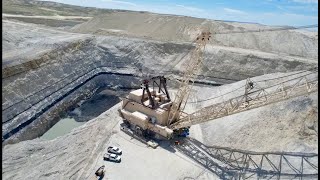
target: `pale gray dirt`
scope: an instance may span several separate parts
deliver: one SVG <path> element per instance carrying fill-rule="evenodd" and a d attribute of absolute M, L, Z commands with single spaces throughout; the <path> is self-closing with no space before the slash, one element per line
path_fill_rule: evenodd
<path fill-rule="evenodd" d="M 156 149 L 149 148 L 119 130 L 119 124 L 121 120 L 117 112 L 119 104 L 78 128 L 74 129 L 71 133 L 50 141 L 36 139 L 5 146 L 3 150 L 3 178 L 8 179 L 24 179 L 28 178 L 59 179 L 69 178 L 74 179 L 86 179 L 93 178 L 94 171 L 104 164 L 106 165 L 106 179 L 126 179 L 130 178 L 139 179 L 181 179 L 185 178 L 204 179 L 217 179 L 214 174 L 204 171 L 203 168 L 179 152 L 173 152 L 166 143 Z M 305 117 L 311 107 L 318 108 L 316 92 L 308 97 L 300 97 L 283 102 L 263 107 L 201 124 L 192 127 L 190 132 L 192 136 L 208 145 L 215 145 L 255 151 L 284 151 L 307 152 L 316 152 L 318 148 L 317 143 L 317 129 L 313 130 L 317 119 Z M 122 163 L 103 162 L 102 157 L 108 145 L 115 145 L 123 149 Z M 218 87 L 209 87 L 205 88 L 195 87 L 195 90 L 202 90 L 198 98 L 193 94 L 194 98 L 201 99 L 205 96 L 207 97 L 217 95 L 216 91 L 225 89 L 230 90 L 244 81 Z M 190 112 L 199 109 L 189 105 L 185 111 Z M 254 79 L 262 79 L 280 76 L 278 75 L 268 75 Z M 29 167 L 33 167 L 31 172 Z"/>
<path fill-rule="evenodd" d="M 80 19 L 87 20 L 92 18 L 93 17 L 81 16 L 63 16 L 59 15 L 51 16 L 30 16 L 24 15 L 10 14 L 2 13 L 2 16 L 5 17 L 12 17 L 29 18 L 35 18 L 52 19 L 63 20 L 76 19 Z"/>
<path fill-rule="evenodd" d="M 3 65 L 7 67 L 33 61 L 44 54 L 74 43 L 78 46 L 57 56 L 49 54 L 46 63 L 3 80 L 2 105 L 8 107 L 17 101 L 27 101 L 26 97 L 43 88 L 49 87 L 44 93 L 51 92 L 59 85 L 55 83 L 73 73 L 74 77 L 85 73 L 91 68 L 103 67 L 107 70 L 144 76 L 164 74 L 180 76 L 190 55 L 190 51 L 194 46 L 190 43 L 203 27 L 207 27 L 214 32 L 270 28 L 265 26 L 254 24 L 231 23 L 193 18 L 145 13 L 120 12 L 95 17 L 87 22 L 75 27 L 69 32 L 32 24 L 5 20 L 3 38 Z M 49 141 L 38 138 L 3 147 L 2 175 L 4 179 L 92 179 L 96 169 L 102 165 L 106 165 L 106 179 L 217 179 L 216 176 L 179 152 L 172 152 L 166 143 L 156 149 L 149 148 L 119 130 L 120 119 L 117 110 L 121 104 L 117 104 L 107 111 L 65 135 Z M 318 40 L 315 35 L 296 31 L 281 31 L 283 32 L 253 33 L 242 35 L 217 35 L 206 50 L 201 71 L 202 78 L 211 82 L 231 83 L 219 87 L 207 86 L 196 86 L 190 96 L 189 102 L 215 97 L 238 88 L 245 84 L 245 79 L 252 76 L 254 80 L 279 77 L 297 71 L 318 67 L 318 44 Z M 190 135 L 207 145 L 214 145 L 254 151 L 275 151 L 318 152 L 318 119 L 318 92 L 303 96 L 197 125 L 191 127 Z M 122 162 L 118 164 L 101 161 L 108 145 L 117 145 L 123 149 Z M 203 107 L 243 94 L 245 89 L 202 103 L 189 103 L 184 111 L 191 113 Z M 8 131 L 22 123 L 36 109 L 42 108 L 46 101 L 33 106 L 19 117 L 3 125 L 3 130 Z M 128 78 L 110 77 L 102 78 L 113 87 L 139 84 Z M 14 111 L 24 108 L 29 102 L 15 105 Z M 170 82 L 170 92 L 174 94 L 176 82 Z M 260 86 L 268 86 L 273 83 L 264 83 Z M 33 99 L 41 99 L 41 95 L 37 95 Z M 314 116 L 312 111 L 316 111 Z"/>
<path fill-rule="evenodd" d="M 24 23 L 19 23 L 8 21 L 4 21 L 3 66 L 10 66 L 39 58 L 46 52 L 57 51 L 62 53 L 58 56 L 49 54 L 49 57 L 44 65 L 40 69 L 36 69 L 4 80 L 3 87 L 3 104 L 12 101 L 19 96 L 23 96 L 36 91 L 45 84 L 52 82 L 66 75 L 84 68 L 92 64 L 96 66 L 109 66 L 116 71 L 118 66 L 133 68 L 139 73 L 147 77 L 149 73 L 171 75 L 171 70 L 179 72 L 185 68 L 184 64 L 190 57 L 188 53 L 193 46 L 188 43 L 166 43 L 159 41 L 146 40 L 135 38 L 129 38 L 109 36 L 94 36 L 86 34 L 82 34 L 70 33 L 40 26 Z M 318 66 L 318 62 L 312 59 L 285 55 L 280 55 L 262 52 L 257 50 L 253 50 L 220 46 L 213 46 L 209 45 L 206 49 L 202 70 L 199 74 L 207 76 L 206 79 L 219 82 L 232 82 L 250 77 L 258 76 L 264 74 L 279 72 L 287 72 L 313 68 Z M 80 44 L 78 49 L 65 49 L 64 47 L 71 44 Z M 12 94 L 13 89 L 20 91 L 22 95 Z"/>
<path fill-rule="evenodd" d="M 202 179 L 217 179 L 214 174 L 209 173 L 200 166 L 180 153 L 171 151 L 160 147 L 156 149 L 149 148 L 144 144 L 136 140 L 119 130 L 119 124 L 121 119 L 118 115 L 117 110 L 120 105 L 116 105 L 93 120 L 65 135 L 53 140 L 48 141 L 37 139 L 22 142 L 17 144 L 5 146 L 3 150 L 4 157 L 2 162 L 3 168 L 2 178 L 7 179 L 86 179 L 90 179 L 94 177 L 94 171 L 104 164 L 106 165 L 106 174 L 105 179 L 182 179 L 184 177 L 202 177 Z M 118 164 L 110 162 L 104 162 L 102 159 L 108 145 L 116 145 L 123 149 L 122 162 Z M 169 146 L 166 143 L 164 147 Z"/>
<path fill-rule="evenodd" d="M 237 31 L 258 30 L 277 28 L 271 26 L 267 26 L 259 24 L 251 24 L 232 22 L 226 22 L 180 16 L 166 15 L 162 15 L 150 13 L 122 12 L 114 12 L 109 14 L 97 16 L 86 22 L 75 26 L 72 30 L 75 32 L 101 34 L 113 34 L 122 36 L 139 37 L 178 42 L 193 41 L 198 34 L 203 30 L 208 30 L 214 33 Z M 301 33 L 301 31 L 290 31 L 276 31 L 233 34 L 213 34 L 212 37 L 211 43 L 215 45 L 219 45 L 242 48 L 245 49 L 253 49 L 268 52 L 289 54 L 294 56 L 307 57 L 316 60 L 318 56 L 318 39 L 315 37 L 317 33 Z"/>
<path fill-rule="evenodd" d="M 240 113 L 217 119 L 204 123 L 199 124 L 202 136 L 197 132 L 191 133 L 194 137 L 205 144 L 209 144 L 240 149 L 263 152 L 272 151 L 311 152 L 317 153 L 318 149 L 318 101 L 317 92 L 308 95 L 302 96 L 285 101 L 250 110 L 245 112 Z M 192 112 L 203 107 L 216 103 L 224 101 L 243 94 L 244 87 L 235 92 L 227 94 L 225 94 L 243 86 L 247 81 L 243 80 L 232 84 L 229 84 L 214 88 L 210 87 L 195 87 L 189 102 L 195 102 L 208 99 L 212 100 L 195 103 L 189 103 L 186 108 L 186 112 Z M 253 78 L 252 81 L 259 81 L 276 77 L 286 76 L 288 74 L 270 74 Z M 259 85 L 263 87 L 284 81 L 289 78 L 283 78 L 271 83 L 260 82 Z M 294 75 L 289 79 L 299 76 L 310 72 Z M 198 129 L 198 125 L 190 129 Z M 311 115 L 313 111 L 317 112 L 313 115 Z"/>
<path fill-rule="evenodd" d="M 163 143 L 162 147 L 155 149 L 148 147 L 144 144 L 119 130 L 120 128 L 119 124 L 114 129 L 115 134 L 110 139 L 107 145 L 114 145 L 120 147 L 123 151 L 122 159 L 121 163 L 116 163 L 104 161 L 102 159 L 103 154 L 107 152 L 107 148 L 99 154 L 93 165 L 87 173 L 84 177 L 88 177 L 92 176 L 92 172 L 96 170 L 99 166 L 104 165 L 107 167 L 107 172 L 106 179 L 143 179 L 147 178 L 158 179 L 183 179 L 183 177 L 190 177 L 196 178 L 200 173 L 202 177 L 208 179 L 218 179 L 214 174 L 210 173 L 202 167 L 190 159 L 179 152 L 176 151 L 171 148 L 168 143 Z"/>
<path fill-rule="evenodd" d="M 38 57 L 47 52 L 59 47 L 64 46 L 73 41 L 83 39 L 88 36 L 86 35 L 71 33 L 45 28 L 38 27 L 34 28 L 32 24 L 21 23 L 9 21 L 3 21 L 3 49 L 2 62 L 3 68 L 9 66 L 20 64 L 33 58 Z M 14 29 L 14 31 L 11 30 Z"/>
<path fill-rule="evenodd" d="M 3 170 L 2 177 L 5 179 L 58 179 L 77 179 L 83 169 L 87 169 L 87 166 L 91 166 L 94 160 L 97 156 L 99 152 L 104 150 L 107 142 L 113 132 L 112 130 L 118 122 L 119 118 L 116 112 L 117 106 L 116 106 L 109 111 L 102 114 L 95 120 L 89 122 L 78 128 L 74 129 L 71 133 L 53 140 L 48 141 L 37 139 L 29 141 L 25 141 L 14 145 L 6 145 L 2 152 L 7 155 L 2 160 Z"/>

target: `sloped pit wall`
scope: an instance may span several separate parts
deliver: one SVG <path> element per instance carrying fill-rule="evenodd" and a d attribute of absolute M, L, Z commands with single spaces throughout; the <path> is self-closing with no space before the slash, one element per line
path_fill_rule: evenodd
<path fill-rule="evenodd" d="M 33 139 L 42 135 L 56 123 L 58 122 L 60 114 L 66 111 L 71 106 L 83 99 L 92 95 L 98 88 L 107 86 L 111 87 L 124 88 L 139 87 L 140 79 L 131 74 L 120 73 L 116 73 L 100 70 L 93 74 L 78 79 L 78 80 L 73 82 L 56 92 L 54 92 L 44 99 L 35 104 L 30 110 L 28 109 L 20 113 L 14 120 L 9 123 L 4 124 L 5 131 L 3 133 L 3 145 L 10 143 L 14 143 L 25 140 Z M 24 107 L 20 107 L 20 109 L 25 109 Z M 18 104 L 16 108 L 19 108 Z"/>
<path fill-rule="evenodd" d="M 47 62 L 42 64 L 36 68 L 23 73 L 14 75 L 14 76 L 3 79 L 3 102 L 2 104 L 4 109 L 25 97 L 31 94 L 38 93 L 38 91 L 46 92 L 46 89 L 42 90 L 44 87 L 48 87 L 47 89 L 56 88 L 52 86 L 57 86 L 57 89 L 61 84 L 65 84 L 67 81 L 71 80 L 71 81 L 81 76 L 85 73 L 89 72 L 95 68 L 104 66 L 102 67 L 119 68 L 116 63 L 120 59 L 116 59 L 112 54 L 108 53 L 103 53 L 95 48 L 95 43 L 93 39 L 88 39 L 83 42 L 80 47 L 72 50 L 72 52 L 60 54 L 56 54 L 45 61 Z M 38 58 L 30 61 L 36 62 L 39 58 Z M 36 95 L 41 96 L 41 93 Z M 15 71 L 14 66 L 13 69 Z"/>
<path fill-rule="evenodd" d="M 108 81 L 116 83 L 113 85 L 125 85 L 128 87 L 136 81 L 126 78 L 132 76 L 136 80 L 148 75 L 152 76 L 178 74 L 182 77 L 185 67 L 180 66 L 188 60 L 189 53 L 193 46 L 184 44 L 165 43 L 154 41 L 147 41 L 136 39 L 129 39 L 113 37 L 98 37 L 85 39 L 78 48 L 52 57 L 35 69 L 3 79 L 2 109 L 3 135 L 3 141 L 7 140 L 27 125 L 35 115 L 39 117 L 48 109 L 53 109 L 53 105 L 49 107 L 50 103 L 55 102 L 57 98 L 71 90 L 94 76 L 102 73 L 121 77 L 126 76 L 120 80 Z M 207 47 L 203 64 L 203 70 L 200 74 L 206 76 L 201 80 L 213 80 L 219 83 L 229 83 L 237 80 L 268 73 L 279 72 L 287 72 L 306 69 L 310 67 L 317 67 L 317 63 L 311 62 L 292 61 L 275 57 L 266 58 L 245 53 L 233 52 L 232 51 Z M 19 141 L 20 136 L 15 137 L 15 141 Z M 31 139 L 26 134 L 24 139 Z M 91 88 L 96 87 L 99 86 L 94 84 Z M 123 79 L 128 79 L 124 83 Z M 93 91 L 88 86 L 88 90 Z M 275 67 L 274 63 L 278 63 Z"/>
<path fill-rule="evenodd" d="M 59 56 L 54 56 L 38 67 L 29 71 L 22 73 L 3 79 L 4 81 L 2 108 L 2 120 L 3 124 L 2 129 L 3 133 L 2 138 L 3 145 L 18 142 L 23 140 L 32 139 L 41 135 L 57 122 L 57 115 L 61 112 L 65 111 L 68 107 L 94 92 L 97 88 L 107 85 L 111 86 L 128 87 L 132 86 L 135 87 L 138 82 L 134 76 L 135 72 L 133 68 L 124 66 L 133 59 L 128 58 L 119 58 L 108 51 L 97 48 L 96 43 L 94 39 L 86 39 L 79 47 L 71 52 L 59 54 Z"/>
<path fill-rule="evenodd" d="M 317 61 L 310 60 L 308 61 L 305 60 L 303 61 L 298 58 L 294 59 L 282 56 L 278 56 L 267 54 L 257 54 L 245 52 L 235 52 L 220 48 L 212 48 L 209 46 L 204 56 L 204 62 L 202 68 L 201 74 L 205 76 L 208 79 L 220 83 L 230 83 L 248 78 L 262 75 L 267 74 L 281 72 L 290 72 L 304 70 L 310 70 L 314 69 L 318 67 Z"/>
<path fill-rule="evenodd" d="M 140 73 L 161 75 L 179 74 L 181 77 L 185 67 L 179 65 L 190 59 L 188 54 L 193 47 L 189 45 L 183 44 L 165 43 L 153 41 L 148 42 L 137 39 L 129 39 L 109 37 L 98 37 L 85 40 L 85 43 L 80 43 L 79 48 L 70 53 L 63 54 L 56 57 L 51 57 L 50 62 L 41 66 L 37 69 L 31 71 L 26 74 L 19 74 L 13 77 L 3 79 L 3 102 L 2 100 L 3 109 L 20 100 L 24 96 L 36 92 L 44 86 L 52 85 L 62 78 L 74 78 L 86 71 L 101 67 L 108 67 L 116 71 L 118 68 L 130 68 L 132 72 L 136 74 Z M 318 63 L 314 61 L 303 61 L 293 60 L 283 57 L 268 57 L 249 53 L 235 52 L 221 48 L 208 46 L 205 53 L 202 70 L 199 74 L 206 77 L 197 77 L 200 79 L 215 81 L 219 83 L 229 83 L 248 78 L 265 74 L 279 72 L 289 72 L 317 67 Z"/>
<path fill-rule="evenodd" d="M 152 43 L 148 47 L 147 52 L 141 52 L 140 49 L 131 49 L 135 47 L 128 47 L 124 48 L 111 46 L 108 38 L 100 44 L 94 38 L 84 40 L 80 47 L 69 53 L 63 53 L 58 56 L 54 56 L 49 59 L 38 67 L 29 71 L 5 78 L 4 80 L 2 108 L 3 136 L 3 144 L 16 142 L 37 137 L 45 132 L 55 121 L 51 119 L 57 114 L 76 102 L 82 98 L 80 94 L 85 94 L 92 91 L 97 88 L 106 85 L 114 87 L 126 87 L 130 88 L 135 87 L 140 84 L 138 76 L 141 76 L 141 72 L 148 74 L 150 67 L 157 69 L 159 66 L 152 66 L 152 62 L 147 62 L 151 57 L 153 62 L 158 62 L 164 56 L 171 57 L 172 53 L 166 54 L 161 54 L 161 58 L 153 54 L 171 45 Z M 181 47 L 177 50 L 186 51 L 183 45 L 172 45 Z M 105 74 L 107 78 L 100 78 L 101 74 Z M 100 80 L 93 81 L 98 75 Z M 146 43 L 138 41 L 143 46 Z M 177 54 L 182 52 L 171 52 Z M 85 83 L 90 84 L 83 86 Z M 131 46 L 137 45 L 133 43 Z M 39 123 L 42 124 L 40 128 Z"/>
<path fill-rule="evenodd" d="M 89 39 L 79 40 L 65 45 L 61 45 L 54 49 L 46 53 L 45 53 L 38 57 L 34 59 L 18 64 L 5 67 L 2 70 L 2 78 L 4 79 L 20 74 L 30 71 L 30 70 L 39 68 L 45 65 L 47 65 L 52 64 L 56 62 L 56 58 L 64 56 L 68 54 L 72 54 L 75 50 L 84 50 L 84 47 L 91 43 L 93 41 L 88 38 Z"/>
<path fill-rule="evenodd" d="M 182 44 L 165 43 L 157 42 L 146 42 L 139 40 L 122 39 L 109 37 L 100 37 L 96 39 L 94 38 L 85 40 L 79 47 L 71 52 L 60 54 L 55 54 L 58 56 L 53 56 L 44 63 L 35 69 L 29 68 L 30 71 L 19 74 L 3 79 L 3 97 L 2 104 L 4 109 L 28 95 L 38 91 L 48 86 L 54 86 L 61 81 L 65 82 L 65 79 L 74 79 L 81 75 L 85 72 L 89 72 L 95 68 L 108 68 L 115 71 L 126 69 L 131 73 L 140 74 L 140 73 L 147 74 L 151 72 L 159 71 L 165 64 L 173 60 L 178 59 L 189 51 L 192 46 L 186 46 Z M 40 58 L 33 60 L 36 61 Z"/>
<path fill-rule="evenodd" d="M 162 63 L 162 59 L 169 61 L 179 55 L 187 52 L 191 47 L 185 49 L 185 45 L 178 45 L 167 43 L 149 43 L 139 40 L 119 40 L 119 38 L 105 37 L 97 40 L 96 38 L 89 38 L 82 41 L 76 49 L 72 50 L 67 53 L 60 53 L 56 56 L 53 55 L 43 63 L 31 70 L 9 76 L 4 79 L 2 109 L 2 118 L 3 144 L 16 142 L 37 137 L 42 134 L 57 121 L 53 119 L 68 107 L 75 103 L 84 96 L 87 92 L 91 92 L 98 87 L 105 86 L 129 88 L 137 88 L 141 77 L 154 71 L 149 69 L 158 69 Z M 103 74 L 107 78 L 93 82 L 93 80 Z M 85 82 L 89 84 L 80 88 Z M 143 51 L 140 49 L 146 47 Z M 137 48 L 138 44 L 141 47 Z"/>
<path fill-rule="evenodd" d="M 273 29 L 277 28 L 258 24 L 251 24 L 232 22 L 215 21 L 197 18 L 177 16 L 159 15 L 131 12 L 127 13 L 131 15 L 124 15 L 120 13 L 103 14 L 95 17 L 84 23 L 78 25 L 72 28 L 72 31 L 83 33 L 94 33 L 107 35 L 111 33 L 121 36 L 127 36 L 146 37 L 154 39 L 177 42 L 179 41 L 190 42 L 194 40 L 201 30 L 208 30 L 212 33 L 212 37 L 209 43 L 213 45 L 226 46 L 247 49 L 254 49 L 266 52 L 280 53 L 309 58 L 316 60 L 318 57 L 318 41 L 317 37 L 312 37 L 303 33 L 290 30 L 257 32 L 251 32 L 254 31 Z M 111 29 L 120 29 L 125 31 L 111 32 Z M 232 32 L 247 32 L 248 33 L 229 33 Z"/>

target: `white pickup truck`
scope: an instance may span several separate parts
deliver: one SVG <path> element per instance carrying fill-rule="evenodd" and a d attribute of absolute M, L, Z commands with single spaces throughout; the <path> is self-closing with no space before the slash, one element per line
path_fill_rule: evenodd
<path fill-rule="evenodd" d="M 116 155 L 121 155 L 122 154 L 122 150 L 120 148 L 113 146 L 109 146 L 107 150 L 109 153 L 118 154 Z"/>
<path fill-rule="evenodd" d="M 121 162 L 121 156 L 114 154 L 109 153 L 105 153 L 103 159 L 104 157 L 104 160 L 116 162 Z"/>

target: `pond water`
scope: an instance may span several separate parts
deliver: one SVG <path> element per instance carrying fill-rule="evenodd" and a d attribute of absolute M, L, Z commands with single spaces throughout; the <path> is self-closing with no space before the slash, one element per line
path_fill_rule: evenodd
<path fill-rule="evenodd" d="M 70 117 L 66 117 L 59 120 L 59 122 L 58 122 L 44 134 L 40 137 L 47 140 L 51 140 L 57 137 L 61 136 L 70 132 L 71 132 L 71 130 L 79 126 L 80 126 L 86 122 L 77 122 L 74 118 Z"/>
<path fill-rule="evenodd" d="M 71 132 L 71 130 L 84 124 L 88 121 L 95 118 L 115 105 L 121 101 L 119 97 L 127 93 L 126 91 L 118 91 L 107 89 L 102 89 L 97 91 L 91 98 L 84 100 L 76 104 L 74 108 L 64 114 L 58 122 L 53 126 L 44 134 L 41 137 L 41 138 L 49 140 L 53 139 Z"/>

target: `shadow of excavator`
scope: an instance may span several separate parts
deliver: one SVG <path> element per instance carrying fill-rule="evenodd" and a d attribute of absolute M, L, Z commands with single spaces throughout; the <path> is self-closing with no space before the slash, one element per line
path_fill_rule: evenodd
<path fill-rule="evenodd" d="M 318 155 L 313 153 L 302 153 L 280 152 L 256 152 L 240 150 L 216 146 L 207 146 L 193 138 L 185 138 L 180 140 L 180 145 L 171 145 L 176 149 L 204 167 L 211 172 L 217 175 L 221 179 L 318 179 Z"/>
<path fill-rule="evenodd" d="M 219 177 L 221 179 L 233 179 L 231 180 L 242 179 L 318 179 L 318 154 L 312 153 L 282 152 L 256 152 L 244 150 L 234 149 L 226 147 L 214 146 L 208 146 L 197 140 L 189 137 L 180 137 L 169 140 L 155 140 L 159 145 L 161 147 L 172 153 L 178 151 L 185 155 Z M 153 138 L 148 138 L 135 135 L 134 133 L 125 132 L 128 134 L 144 143 Z"/>

